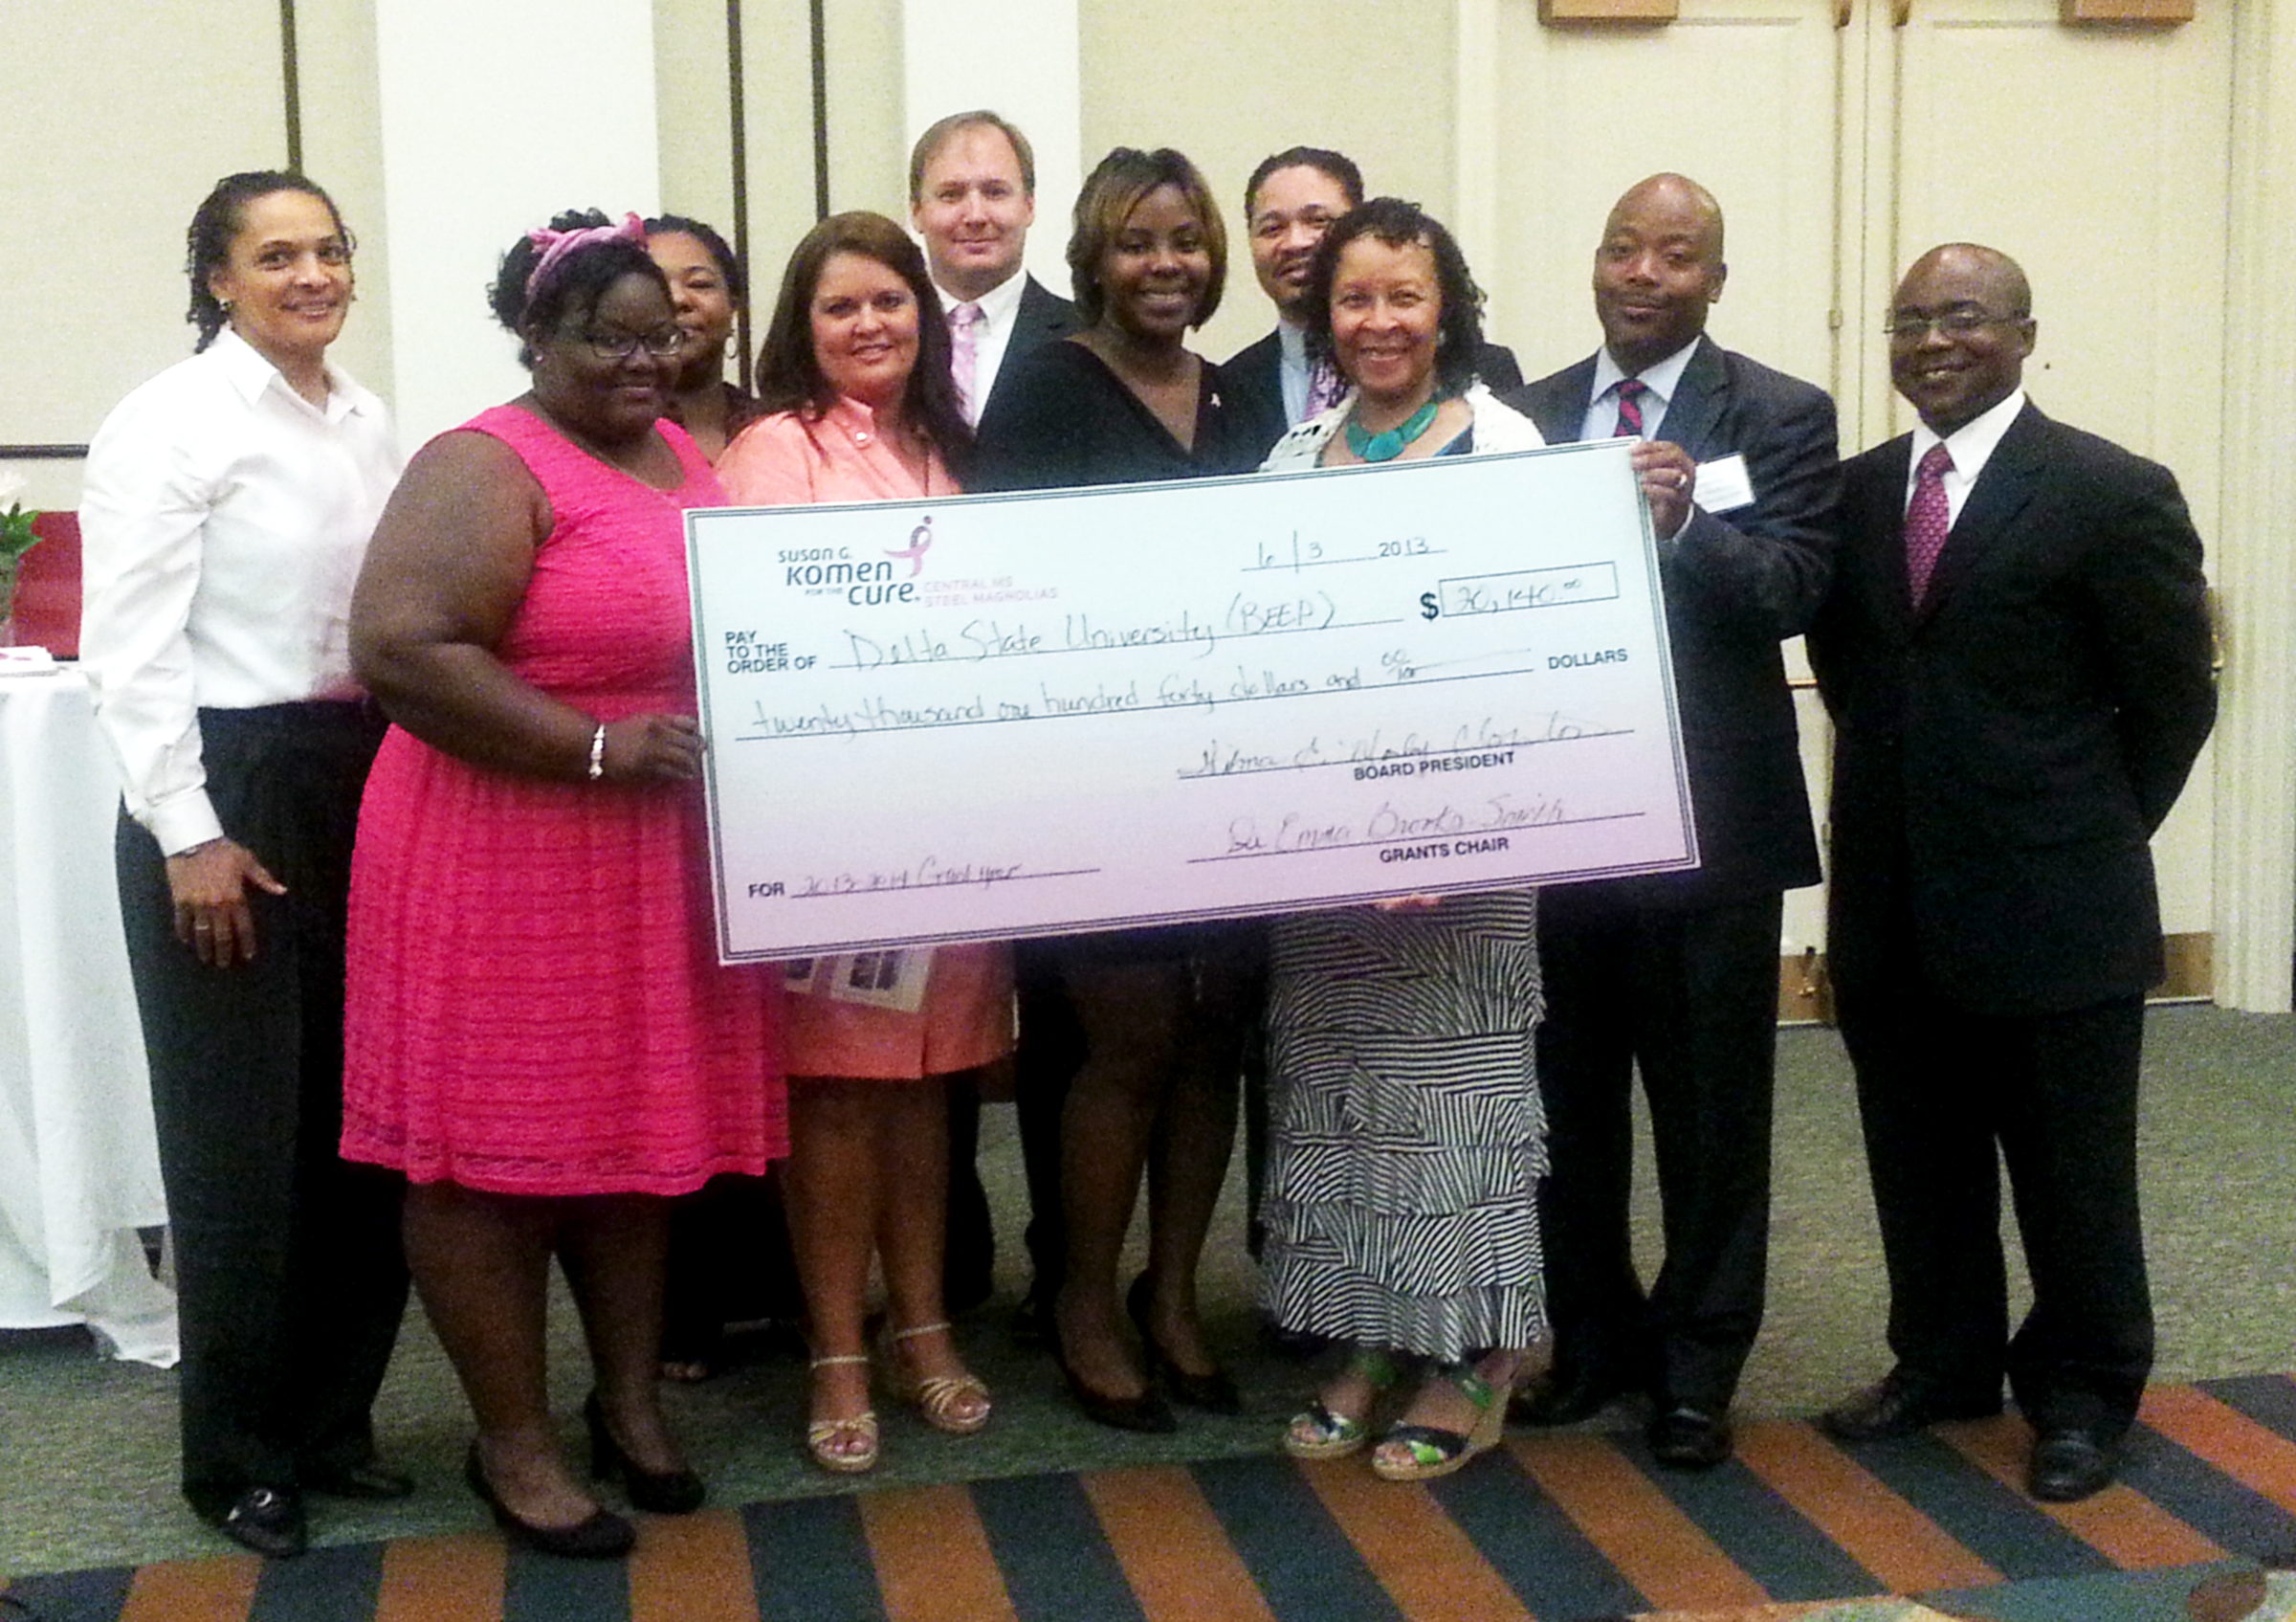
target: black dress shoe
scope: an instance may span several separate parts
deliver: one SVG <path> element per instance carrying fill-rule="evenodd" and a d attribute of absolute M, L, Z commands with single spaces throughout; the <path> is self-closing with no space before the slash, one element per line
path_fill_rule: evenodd
<path fill-rule="evenodd" d="M 1998 1393 L 1943 1394 L 1894 1370 L 1874 1387 L 1821 1413 L 1819 1426 L 1837 1440 L 1862 1442 L 1910 1434 L 1940 1422 L 1990 1417 L 2002 1411 Z"/>
<path fill-rule="evenodd" d="M 1646 1440 L 1658 1463 L 1681 1471 L 1713 1469 L 1731 1456 L 1733 1445 L 1731 1431 L 1725 1419 L 1689 1404 L 1672 1404 L 1652 1418 L 1646 1430 Z"/>
<path fill-rule="evenodd" d="M 299 1498 L 294 1490 L 258 1486 L 246 1489 L 219 1513 L 207 1517 L 212 1524 L 236 1543 L 267 1558 L 291 1558 L 304 1553 L 306 1546 L 306 1522 Z"/>
<path fill-rule="evenodd" d="M 1217 1367 L 1202 1374 L 1185 1371 L 1162 1351 L 1149 1326 L 1151 1286 L 1148 1274 L 1137 1276 L 1127 1293 L 1126 1307 L 1142 1340 L 1150 1380 L 1159 1380 L 1174 1400 L 1184 1406 L 1218 1414 L 1236 1415 L 1243 1411 L 1241 1395 L 1231 1377 Z"/>
<path fill-rule="evenodd" d="M 411 1496 L 416 1487 L 412 1478 L 370 1456 L 351 1463 L 310 1463 L 298 1468 L 298 1483 L 304 1491 L 342 1499 L 374 1501 L 397 1500 Z"/>
<path fill-rule="evenodd" d="M 1599 1365 L 1570 1364 L 1559 1366 L 1511 1405 L 1510 1418 L 1534 1426 L 1560 1426 L 1578 1423 L 1596 1415 L 1616 1399 L 1632 1391 L 1634 1387 Z"/>
<path fill-rule="evenodd" d="M 635 1544 L 635 1529 L 629 1521 L 601 1506 L 578 1524 L 563 1527 L 543 1526 L 522 1520 L 498 1500 L 485 1471 L 478 1444 L 475 1440 L 466 1457 L 465 1479 L 473 1493 L 484 1502 L 510 1541 L 542 1553 L 579 1559 L 607 1559 L 624 1557 Z"/>
<path fill-rule="evenodd" d="M 2090 1497 L 2111 1483 L 2117 1467 L 2117 1443 L 2096 1432 L 2078 1427 L 2046 1430 L 2039 1435 L 2031 1455 L 2028 1483 L 2032 1498 L 2047 1502 L 2070 1502 Z"/>
<path fill-rule="evenodd" d="M 613 1437 L 597 1392 L 593 1391 L 585 1401 L 584 1411 L 590 1448 L 590 1474 L 593 1480 L 618 1474 L 631 1506 L 650 1513 L 680 1516 L 698 1510 L 706 1500 L 706 1486 L 696 1473 L 689 1469 L 656 1472 L 644 1469 L 628 1455 Z"/>

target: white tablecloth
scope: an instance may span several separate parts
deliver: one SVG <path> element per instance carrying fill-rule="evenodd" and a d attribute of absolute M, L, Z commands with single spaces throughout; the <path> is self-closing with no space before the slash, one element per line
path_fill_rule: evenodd
<path fill-rule="evenodd" d="M 0 1329 L 86 1322 L 120 1355 L 166 1366 L 177 1359 L 173 1295 L 150 1276 L 136 1230 L 166 1222 L 144 1047 L 126 961 L 111 855 L 119 795 L 117 769 L 97 729 L 86 682 L 69 667 L 41 675 L 0 676 Z"/>

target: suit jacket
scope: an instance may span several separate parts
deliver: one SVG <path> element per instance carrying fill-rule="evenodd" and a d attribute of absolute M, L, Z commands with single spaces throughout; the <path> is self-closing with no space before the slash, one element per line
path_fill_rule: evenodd
<path fill-rule="evenodd" d="M 2149 838 L 2172 807 L 2216 714 L 2201 547 L 2173 476 L 2165 468 L 2047 417 L 2028 402 L 1985 465 L 1940 553 L 1923 607 L 1912 609 L 1902 531 L 1911 435 L 1890 440 L 1846 464 L 1837 581 L 1808 638 L 1812 660 L 1836 725 L 1828 965 L 1842 982 L 1886 972 L 1908 926 L 1923 971 L 1956 1000 L 1980 1012 L 2021 1014 L 2066 1011 L 2146 990 L 2161 974 L 2160 928 Z"/>
<path fill-rule="evenodd" d="M 984 415 L 988 401 L 994 400 L 1014 362 L 1032 348 L 1077 331 L 1079 322 L 1072 303 L 1046 289 L 1033 276 L 1024 273 L 1026 280 L 1012 331 L 986 401 L 982 402 Z"/>
<path fill-rule="evenodd" d="M 1718 516 L 1696 506 L 1674 539 L 1659 542 L 1658 553 L 1701 865 L 1695 872 L 1602 881 L 1606 889 L 1642 904 L 1702 905 L 1742 900 L 1819 882 L 1821 874 L 1780 642 L 1805 631 L 1831 579 L 1832 518 L 1840 488 L 1836 413 L 1828 394 L 1701 338 L 1661 423 L 1661 435 L 1702 462 L 1742 454 L 1755 497 L 1753 505 Z M 1501 398 L 1533 417 L 1552 444 L 1579 440 L 1597 362 L 1592 357 Z"/>
<path fill-rule="evenodd" d="M 1229 409 L 1237 413 L 1246 440 L 1260 447 L 1264 455 L 1292 426 L 1285 411 L 1281 383 L 1281 344 L 1279 331 L 1272 330 L 1221 365 L 1227 385 Z M 1514 355 L 1506 346 L 1486 342 L 1478 352 L 1477 373 L 1480 381 L 1495 393 L 1519 387 L 1523 379 Z"/>

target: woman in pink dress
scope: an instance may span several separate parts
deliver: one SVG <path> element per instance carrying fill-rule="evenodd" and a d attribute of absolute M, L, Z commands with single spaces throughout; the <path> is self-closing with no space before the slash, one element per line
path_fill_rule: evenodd
<path fill-rule="evenodd" d="M 862 1323 L 872 1251 L 882 1258 L 891 1311 L 884 1356 L 890 1387 L 934 1428 L 958 1435 L 978 1432 L 989 1417 L 989 1394 L 960 1360 L 942 1304 L 948 1078 L 1000 1058 L 1013 1044 L 1010 948 L 982 944 L 792 965 L 786 1011 L 792 1134 L 784 1194 L 808 1311 L 813 1358 L 808 1449 L 822 1468 L 844 1474 L 871 1469 L 879 1450 Z M 718 471 L 736 502 L 760 505 L 916 499 L 955 493 L 945 457 L 970 445 L 951 376 L 948 333 L 920 252 L 894 222 L 878 214 L 851 211 L 822 221 L 793 251 L 759 363 L 762 415 L 730 447 Z M 849 999 L 857 973 L 891 986 L 915 1011 Z"/>
<path fill-rule="evenodd" d="M 419 1292 L 478 1420 L 466 1476 L 513 1539 L 557 1554 L 614 1556 L 631 1546 L 631 1524 L 601 1505 L 560 1456 L 547 1406 L 543 1333 L 548 1260 L 559 1255 L 584 1321 L 597 1383 L 587 1408 L 592 1478 L 617 1474 L 635 1507 L 671 1514 L 698 1507 L 704 1491 L 668 1433 L 656 1397 L 667 1200 L 723 1171 L 759 1172 L 786 1140 L 771 1030 L 778 998 L 764 975 L 718 966 L 713 936 L 682 526 L 685 508 L 722 502 L 722 490 L 682 430 L 655 421 L 682 343 L 666 285 L 633 216 L 619 229 L 596 213 L 563 215 L 506 255 L 491 301 L 532 372 L 532 389 L 420 451 L 384 513 L 352 602 L 355 667 L 392 720 L 362 808 L 352 883 L 343 1154 L 406 1172 L 405 1245 Z"/>

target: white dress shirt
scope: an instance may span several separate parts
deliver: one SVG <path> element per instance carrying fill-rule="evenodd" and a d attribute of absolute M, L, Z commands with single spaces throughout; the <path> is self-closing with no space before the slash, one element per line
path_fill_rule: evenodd
<path fill-rule="evenodd" d="M 1699 340 L 1695 340 L 1637 374 L 1646 390 L 1639 402 L 1644 426 L 1643 438 L 1658 440 L 1666 411 Z M 1598 352 L 1587 411 L 1581 423 L 1580 441 L 1591 441 L 1618 436 L 1619 423 L 1617 386 L 1627 378 L 1606 346 Z"/>
<path fill-rule="evenodd" d="M 386 410 L 373 394 L 330 366 L 327 406 L 313 407 L 257 352 L 227 328 L 210 346 L 134 389 L 108 416 L 90 446 L 81 499 L 84 595 L 81 653 L 102 727 L 120 763 L 127 809 L 172 855 L 223 834 L 206 789 L 197 711 L 357 696 L 346 633 L 350 597 L 371 532 L 403 464 Z"/>
<path fill-rule="evenodd" d="M 1920 460 L 1932 447 L 1941 442 L 1945 444 L 1954 465 L 1939 479 L 1949 505 L 1949 527 L 1957 521 L 1970 491 L 2008 430 L 2026 403 L 2026 392 L 2020 387 L 1998 404 L 1943 438 L 1917 419 L 1912 433 L 1904 505 L 1909 507 L 1917 482 Z"/>
<path fill-rule="evenodd" d="M 965 409 L 969 423 L 976 427 L 982 411 L 989 397 L 1017 323 L 1018 311 L 1027 281 L 1027 272 L 1019 270 L 977 300 L 984 320 L 976 336 L 974 386 Z M 936 292 L 939 294 L 944 318 L 963 300 L 936 284 Z"/>

